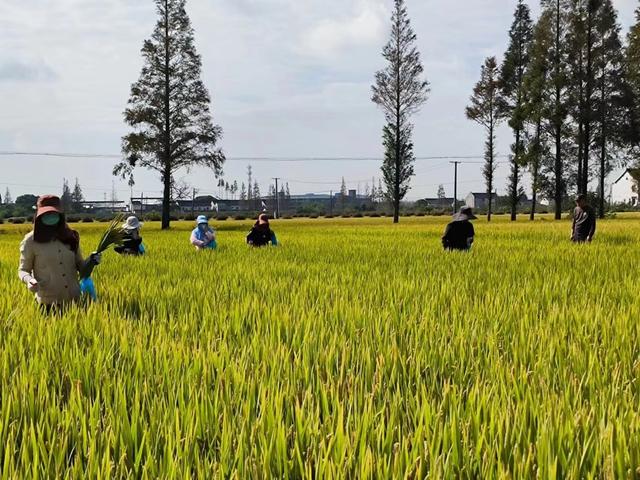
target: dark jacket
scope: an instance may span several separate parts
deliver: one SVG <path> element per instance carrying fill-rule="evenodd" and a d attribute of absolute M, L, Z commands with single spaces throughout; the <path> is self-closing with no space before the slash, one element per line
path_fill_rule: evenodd
<path fill-rule="evenodd" d="M 270 229 L 268 225 L 264 225 L 256 224 L 249 233 L 246 238 L 247 244 L 251 245 L 255 247 L 261 247 L 266 246 L 270 243 L 277 244 L 275 233 Z"/>
<path fill-rule="evenodd" d="M 122 246 L 118 246 L 114 248 L 117 253 L 127 255 L 141 255 L 142 253 L 140 246 L 142 243 L 142 237 L 138 236 L 136 239 L 129 233 L 125 233 Z"/>
<path fill-rule="evenodd" d="M 583 209 L 580 207 L 576 207 L 574 211 L 572 231 L 572 240 L 575 242 L 584 242 L 592 240 L 596 231 L 596 214 L 594 208 L 587 206 Z"/>
<path fill-rule="evenodd" d="M 474 228 L 471 222 L 467 220 L 462 221 L 453 221 L 447 225 L 442 241 L 443 247 L 448 250 L 470 250 L 475 234 Z"/>

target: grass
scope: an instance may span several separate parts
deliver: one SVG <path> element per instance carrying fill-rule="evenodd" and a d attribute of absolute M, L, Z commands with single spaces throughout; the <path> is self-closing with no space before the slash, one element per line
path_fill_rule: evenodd
<path fill-rule="evenodd" d="M 446 218 L 411 218 L 394 228 L 387 219 L 288 220 L 274 223 L 282 248 L 250 251 L 242 242 L 251 222 L 219 222 L 219 251 L 196 253 L 188 243 L 191 224 L 177 223 L 171 232 L 161 232 L 156 224 L 144 225 L 147 258 L 121 258 L 109 251 L 93 274 L 101 301 L 85 309 L 75 308 L 58 318 L 43 317 L 17 278 L 18 244 L 28 225 L 0 227 L 0 478 L 185 478 L 640 478 L 640 352 L 638 279 L 640 224 L 636 215 L 601 222 L 595 244 L 577 247 L 568 243 L 570 223 L 545 220 L 511 224 L 501 217 L 492 225 L 476 221 L 477 243 L 472 254 L 444 254 L 439 242 Z M 105 226 L 80 225 L 85 254 L 95 245 Z"/>

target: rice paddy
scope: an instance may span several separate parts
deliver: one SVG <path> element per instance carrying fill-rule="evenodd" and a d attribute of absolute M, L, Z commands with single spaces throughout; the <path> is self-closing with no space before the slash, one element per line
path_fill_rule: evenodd
<path fill-rule="evenodd" d="M 151 223 L 144 226 L 147 258 L 122 258 L 108 251 L 93 275 L 100 301 L 87 307 L 75 307 L 58 317 L 44 317 L 17 276 L 18 244 L 30 226 L 0 226 L 0 478 L 640 478 L 640 375 L 639 217 L 628 215 L 601 222 L 595 244 L 577 247 L 569 242 L 569 221 L 476 222 L 476 243 L 471 254 L 444 253 L 439 245 L 446 218 L 408 218 L 396 227 L 387 219 L 328 219 L 275 221 L 280 248 L 253 250 L 243 245 L 249 222 L 217 222 L 219 251 L 197 253 L 189 244 L 190 223 L 176 223 L 168 233 Z M 85 255 L 97 244 L 105 224 L 78 224 Z"/>

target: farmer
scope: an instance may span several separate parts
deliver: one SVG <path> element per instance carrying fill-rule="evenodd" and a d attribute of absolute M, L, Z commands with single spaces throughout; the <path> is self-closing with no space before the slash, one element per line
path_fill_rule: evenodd
<path fill-rule="evenodd" d="M 114 250 L 121 255 L 135 255 L 133 256 L 143 255 L 145 251 L 142 242 L 142 238 L 140 234 L 140 230 L 143 225 L 136 216 L 130 216 L 122 226 L 122 230 L 124 231 L 123 242 L 121 246 L 117 246 Z"/>
<path fill-rule="evenodd" d="M 25 236 L 20 247 L 19 277 L 34 294 L 39 304 L 48 312 L 67 305 L 79 299 L 81 295 L 78 273 L 89 265 L 99 265 L 102 255 L 93 252 L 87 260 L 83 258 L 80 248 L 80 238 L 78 233 L 70 228 L 66 222 L 60 199 L 52 195 L 45 195 L 38 198 L 33 230 Z"/>
<path fill-rule="evenodd" d="M 471 220 L 477 219 L 470 207 L 464 206 L 459 213 L 453 216 L 453 220 L 447 226 L 442 241 L 443 246 L 446 250 L 469 251 L 474 241 L 475 232 Z"/>
<path fill-rule="evenodd" d="M 277 246 L 278 244 L 275 233 L 270 229 L 269 218 L 267 214 L 261 214 L 248 235 L 246 239 L 248 245 L 255 247 L 261 247 L 269 245 L 270 242 L 272 246 Z"/>
<path fill-rule="evenodd" d="M 592 241 L 596 230 L 596 214 L 593 208 L 588 203 L 586 194 L 579 194 L 576 199 L 576 207 L 574 211 L 571 238 L 574 243 L 586 243 Z"/>
<path fill-rule="evenodd" d="M 197 216 L 196 227 L 192 232 L 191 237 L 191 244 L 195 246 L 196 250 L 205 250 L 210 249 L 214 250 L 217 248 L 216 235 L 215 231 L 209 226 L 207 217 L 204 215 Z"/>

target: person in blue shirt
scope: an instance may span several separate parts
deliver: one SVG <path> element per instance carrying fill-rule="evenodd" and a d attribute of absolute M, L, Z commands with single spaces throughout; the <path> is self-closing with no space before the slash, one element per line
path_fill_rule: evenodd
<path fill-rule="evenodd" d="M 204 215 L 197 216 L 196 227 L 192 232 L 191 237 L 191 244 L 198 250 L 205 250 L 209 249 L 214 250 L 217 248 L 216 235 L 215 231 L 209 225 L 207 217 Z"/>

